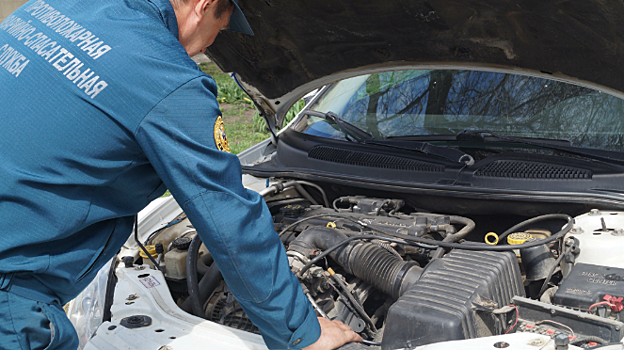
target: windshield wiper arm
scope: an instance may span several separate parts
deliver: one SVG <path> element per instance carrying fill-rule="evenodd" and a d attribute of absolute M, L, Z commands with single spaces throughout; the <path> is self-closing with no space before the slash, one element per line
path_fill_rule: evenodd
<path fill-rule="evenodd" d="M 445 147 L 437 146 L 430 143 L 414 141 L 394 140 L 387 139 L 382 141 L 378 140 L 366 140 L 364 143 L 407 151 L 414 151 L 425 154 L 439 157 L 466 165 L 466 166 L 470 166 L 474 164 L 474 158 L 470 155 L 457 149 Z"/>
<path fill-rule="evenodd" d="M 530 145 L 536 146 L 541 148 L 557 150 L 571 154 L 573 154 L 597 160 L 624 165 L 624 158 L 615 158 L 609 155 L 614 153 L 609 151 L 596 150 L 580 149 L 576 147 L 558 145 L 551 143 L 528 140 L 524 138 L 518 138 L 498 135 L 488 130 L 474 130 L 466 129 L 456 135 L 456 140 L 461 141 L 478 141 L 482 142 L 489 141 L 506 141 Z M 487 134 L 488 135 L 498 140 L 486 139 Z"/>
<path fill-rule="evenodd" d="M 361 143 L 366 140 L 373 139 L 372 135 L 357 127 L 349 123 L 344 121 L 336 114 L 330 111 L 326 113 L 321 112 L 312 110 L 305 110 L 304 114 L 323 118 L 332 122 L 340 128 L 346 136 L 349 136 L 355 140 L 356 142 Z M 354 141 L 348 138 L 346 140 Z"/>
<path fill-rule="evenodd" d="M 345 134 L 353 139 L 345 138 L 348 140 L 369 145 L 373 145 L 391 148 L 406 151 L 416 152 L 439 157 L 469 166 L 474 164 L 474 158 L 464 152 L 451 148 L 436 146 L 432 144 L 424 142 L 396 140 L 375 140 L 371 134 L 343 120 L 337 115 L 331 111 L 326 113 L 312 110 L 306 110 L 302 113 L 323 118 L 332 122 L 340 128 Z"/>

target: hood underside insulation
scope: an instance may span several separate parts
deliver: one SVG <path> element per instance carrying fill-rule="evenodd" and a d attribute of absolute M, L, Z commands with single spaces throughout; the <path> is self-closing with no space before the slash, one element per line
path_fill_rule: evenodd
<path fill-rule="evenodd" d="M 236 72 L 244 82 L 254 87 L 267 98 L 276 99 L 306 83 L 338 72 L 385 63 L 443 64 L 460 66 L 477 64 L 495 68 L 518 68 L 570 77 L 624 91 L 623 51 L 624 27 L 624 2 L 614 0 L 574 0 L 552 1 L 525 0 L 521 1 L 491 0 L 388 1 L 384 0 L 364 1 L 307 0 L 303 1 L 273 0 L 251 1 L 247 0 L 240 3 L 256 35 L 251 36 L 228 32 L 222 32 L 207 53 L 223 70 Z"/>

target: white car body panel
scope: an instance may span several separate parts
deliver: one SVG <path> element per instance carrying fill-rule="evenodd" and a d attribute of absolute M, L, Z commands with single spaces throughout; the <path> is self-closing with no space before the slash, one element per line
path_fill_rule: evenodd
<path fill-rule="evenodd" d="M 249 333 L 207 321 L 189 314 L 178 308 L 172 298 L 162 273 L 151 269 L 146 265 L 125 268 L 121 265 L 115 270 L 119 280 L 116 287 L 113 305 L 111 309 L 113 316 L 111 322 L 104 322 L 98 329 L 96 334 L 86 346 L 84 350 L 135 349 L 236 349 L 261 350 L 266 349 L 261 336 Z M 152 324 L 145 327 L 130 329 L 119 325 L 122 319 L 134 315 L 146 315 L 152 318 Z M 154 286 L 147 287 L 140 281 L 145 278 L 139 278 L 147 273 Z"/>

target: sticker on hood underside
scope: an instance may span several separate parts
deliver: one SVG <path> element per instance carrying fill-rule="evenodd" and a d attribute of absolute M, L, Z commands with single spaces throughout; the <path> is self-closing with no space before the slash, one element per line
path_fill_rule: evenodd
<path fill-rule="evenodd" d="M 152 288 L 156 286 L 160 285 L 160 283 L 155 277 L 151 276 L 146 276 L 148 277 L 140 278 L 139 277 L 140 282 L 147 288 Z"/>

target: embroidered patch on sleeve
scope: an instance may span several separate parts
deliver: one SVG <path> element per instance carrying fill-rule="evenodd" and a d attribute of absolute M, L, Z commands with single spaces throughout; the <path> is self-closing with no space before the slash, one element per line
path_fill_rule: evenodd
<path fill-rule="evenodd" d="M 218 149 L 226 152 L 230 153 L 230 150 L 225 131 L 223 121 L 220 115 L 215 122 L 214 131 L 214 137 L 215 143 Z"/>

